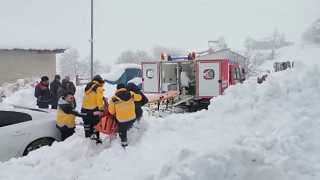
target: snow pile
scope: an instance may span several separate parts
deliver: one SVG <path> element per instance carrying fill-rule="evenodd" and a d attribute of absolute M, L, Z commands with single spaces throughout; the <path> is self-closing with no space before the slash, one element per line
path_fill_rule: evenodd
<path fill-rule="evenodd" d="M 143 124 L 148 128 L 141 132 L 137 130 L 128 134 L 132 142 L 125 151 L 120 146 L 118 140 L 114 141 L 111 148 L 92 145 L 79 134 L 72 137 L 65 142 L 54 144 L 52 148 L 43 148 L 33 152 L 29 156 L 0 164 L 1 174 L 0 179 L 12 180 L 19 179 L 30 179 L 35 180 L 50 179 L 54 180 L 75 179 L 79 180 L 96 179 L 131 180 L 193 179 L 210 180 L 214 179 L 225 180 L 320 180 L 320 133 L 320 113 L 319 109 L 320 95 L 317 91 L 320 87 L 320 83 L 317 79 L 320 75 L 320 67 L 307 65 L 296 61 L 296 68 L 269 75 L 268 80 L 262 84 L 252 83 L 239 84 L 227 89 L 224 96 L 218 97 L 212 100 L 208 111 L 203 111 L 192 114 L 178 114 L 169 116 L 165 118 L 145 117 Z"/>
<path fill-rule="evenodd" d="M 127 69 L 132 68 L 137 69 L 141 69 L 141 65 L 137 64 L 119 64 L 111 66 L 110 70 L 112 70 L 109 73 L 105 74 L 100 74 L 102 78 L 110 81 L 115 81 L 119 79 L 125 71 Z"/>
<path fill-rule="evenodd" d="M 40 81 L 40 78 L 25 78 L 23 79 L 18 79 L 16 83 L 11 83 L 13 84 L 8 83 L 4 83 L 2 87 L 0 89 L 0 99 L 2 99 L 4 103 L 5 102 L 18 103 L 18 105 L 26 105 L 25 103 L 31 100 L 35 99 L 33 94 L 34 90 L 34 86 Z M 28 97 L 31 93 L 31 98 L 28 98 Z"/>

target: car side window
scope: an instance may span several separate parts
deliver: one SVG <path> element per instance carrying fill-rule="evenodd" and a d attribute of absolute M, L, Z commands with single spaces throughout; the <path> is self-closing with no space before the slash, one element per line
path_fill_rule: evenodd
<path fill-rule="evenodd" d="M 20 112 L 8 111 L 0 111 L 0 128 L 3 127 L 8 126 L 25 122 L 33 120 L 32 119 L 32 117 L 28 114 Z"/>

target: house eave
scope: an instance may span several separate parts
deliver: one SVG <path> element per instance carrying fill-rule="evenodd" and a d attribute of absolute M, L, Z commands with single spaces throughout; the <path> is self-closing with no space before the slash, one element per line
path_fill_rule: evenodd
<path fill-rule="evenodd" d="M 31 52 L 46 53 L 56 53 L 54 54 L 64 53 L 67 49 L 68 48 L 60 49 L 56 48 L 58 49 L 23 49 L 19 48 L 9 49 L 2 49 L 4 48 L 0 49 L 0 51 L 27 51 Z"/>

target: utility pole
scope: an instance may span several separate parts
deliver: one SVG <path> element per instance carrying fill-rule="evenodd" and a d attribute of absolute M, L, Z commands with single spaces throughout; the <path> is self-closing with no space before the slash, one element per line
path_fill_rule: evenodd
<path fill-rule="evenodd" d="M 273 39 L 273 48 L 271 56 L 271 60 L 273 60 L 275 55 L 276 46 L 275 42 L 276 38 L 276 26 L 275 29 Z"/>
<path fill-rule="evenodd" d="M 94 75 L 93 74 L 93 0 L 91 0 L 91 41 L 90 39 L 91 45 L 91 79 L 92 79 Z"/>

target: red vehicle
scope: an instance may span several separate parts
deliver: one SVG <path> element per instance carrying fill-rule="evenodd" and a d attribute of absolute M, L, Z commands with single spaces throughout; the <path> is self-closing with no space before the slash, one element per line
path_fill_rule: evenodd
<path fill-rule="evenodd" d="M 177 100 L 170 104 L 174 107 L 181 106 L 188 109 L 190 111 L 195 111 L 201 109 L 206 109 L 209 104 L 211 98 L 218 96 L 223 94 L 226 88 L 237 83 L 244 81 L 244 72 L 238 62 L 244 62 L 245 58 L 242 56 L 233 52 L 229 48 L 206 55 L 195 57 L 196 53 L 191 53 L 184 55 L 171 55 L 161 54 L 161 61 L 157 62 L 148 62 L 142 63 L 142 90 L 146 93 L 154 93 L 161 94 L 170 91 L 174 91 L 179 95 Z M 161 99 L 162 102 L 165 99 Z"/>

